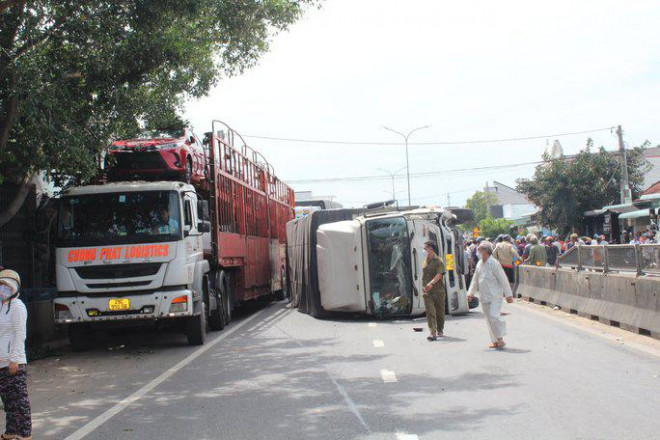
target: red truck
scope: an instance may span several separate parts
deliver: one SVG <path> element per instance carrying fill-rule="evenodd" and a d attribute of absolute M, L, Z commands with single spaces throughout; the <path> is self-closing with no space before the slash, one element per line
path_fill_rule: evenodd
<path fill-rule="evenodd" d="M 294 217 L 294 192 L 275 176 L 273 169 L 264 157 L 250 148 L 236 132 L 220 121 L 213 121 L 213 129 L 204 142 L 204 167 L 208 169 L 208 178 L 190 183 L 175 181 L 120 181 L 70 188 L 60 197 L 56 259 L 57 297 L 54 302 L 55 321 L 68 326 L 72 347 L 76 350 L 88 349 L 94 342 L 94 330 L 109 327 L 141 325 L 180 324 L 192 346 L 204 343 L 207 327 L 219 331 L 230 321 L 232 309 L 242 302 L 283 292 L 285 287 L 286 247 L 286 222 Z M 140 162 L 140 154 L 151 151 L 133 151 L 130 156 Z"/>

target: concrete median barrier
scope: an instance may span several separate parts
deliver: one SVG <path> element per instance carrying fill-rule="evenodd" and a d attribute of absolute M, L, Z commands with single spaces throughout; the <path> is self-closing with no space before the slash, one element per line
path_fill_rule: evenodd
<path fill-rule="evenodd" d="M 563 268 L 520 266 L 517 293 L 523 297 L 532 301 L 555 305 L 568 312 L 575 313 L 613 325 L 660 339 L 660 278 L 627 274 L 617 274 L 592 271 L 579 271 Z"/>

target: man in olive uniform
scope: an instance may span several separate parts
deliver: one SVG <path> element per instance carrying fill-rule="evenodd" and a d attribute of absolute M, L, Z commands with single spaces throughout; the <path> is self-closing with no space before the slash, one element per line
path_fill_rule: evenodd
<path fill-rule="evenodd" d="M 424 292 L 423 297 L 426 309 L 427 320 L 430 334 L 427 338 L 430 341 L 435 341 L 438 336 L 444 336 L 443 333 L 445 317 L 445 298 L 446 294 L 443 279 L 445 272 L 445 267 L 443 261 L 438 255 L 438 249 L 436 243 L 429 241 L 424 244 L 424 250 L 427 256 L 423 264 L 423 275 L 422 279 Z"/>

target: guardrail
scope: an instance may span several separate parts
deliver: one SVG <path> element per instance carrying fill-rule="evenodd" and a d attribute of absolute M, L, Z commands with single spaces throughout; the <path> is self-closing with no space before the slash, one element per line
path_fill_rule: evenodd
<path fill-rule="evenodd" d="M 558 267 L 571 268 L 578 270 L 588 269 L 605 273 L 612 272 L 634 272 L 639 275 L 650 274 L 660 274 L 660 244 L 650 244 L 646 245 L 576 245 L 558 258 Z"/>

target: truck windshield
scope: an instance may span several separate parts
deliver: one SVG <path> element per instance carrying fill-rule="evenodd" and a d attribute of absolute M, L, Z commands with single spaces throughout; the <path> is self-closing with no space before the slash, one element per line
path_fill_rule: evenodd
<path fill-rule="evenodd" d="M 148 243 L 180 240 L 181 236 L 179 200 L 178 193 L 174 191 L 147 191 L 143 192 L 124 192 L 70 196 L 66 196 L 61 199 L 59 207 L 58 236 L 58 245 L 62 247 L 136 243 Z"/>
<path fill-rule="evenodd" d="M 409 314 L 412 306 L 412 291 L 410 247 L 406 220 L 402 217 L 367 220 L 366 224 L 368 248 L 370 286 L 370 305 L 373 313 L 379 315 Z"/>

